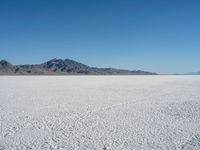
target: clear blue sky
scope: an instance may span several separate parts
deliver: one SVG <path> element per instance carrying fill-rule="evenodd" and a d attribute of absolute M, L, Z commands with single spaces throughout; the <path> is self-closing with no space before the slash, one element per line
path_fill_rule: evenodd
<path fill-rule="evenodd" d="M 16 64 L 33 63 L 39 63 L 54 58 L 70 58 L 92 66 L 103 67 L 110 67 L 145 70 L 161 73 L 180 73 L 200 70 L 200 0 L 0 0 L 0 59 L 6 59 Z"/>

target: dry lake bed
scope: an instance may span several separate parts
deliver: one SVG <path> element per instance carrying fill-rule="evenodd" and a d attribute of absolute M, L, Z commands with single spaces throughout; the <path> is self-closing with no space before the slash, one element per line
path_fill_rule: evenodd
<path fill-rule="evenodd" d="M 200 76 L 0 76 L 0 150 L 12 150 L 31 149 L 35 150 L 52 149 L 75 150 L 200 150 Z"/>

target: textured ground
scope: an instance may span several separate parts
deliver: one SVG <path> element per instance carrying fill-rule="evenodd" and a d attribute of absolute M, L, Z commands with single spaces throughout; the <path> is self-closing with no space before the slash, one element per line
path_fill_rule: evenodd
<path fill-rule="evenodd" d="M 20 76 L 16 77 L 12 76 L 0 76 L 0 150 L 9 149 L 53 149 L 82 150 L 106 150 L 110 149 L 115 150 L 200 150 L 200 77 L 196 76 L 64 76 Z"/>

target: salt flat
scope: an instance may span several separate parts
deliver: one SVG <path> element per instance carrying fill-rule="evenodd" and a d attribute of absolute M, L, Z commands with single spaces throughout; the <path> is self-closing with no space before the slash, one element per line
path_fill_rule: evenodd
<path fill-rule="evenodd" d="M 0 149 L 56 149 L 79 150 L 105 150 L 109 149 L 116 150 L 200 150 L 200 76 L 0 76 Z"/>

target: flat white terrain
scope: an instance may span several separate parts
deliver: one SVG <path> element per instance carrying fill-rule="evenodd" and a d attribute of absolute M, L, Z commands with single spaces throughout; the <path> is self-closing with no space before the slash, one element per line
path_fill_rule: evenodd
<path fill-rule="evenodd" d="M 52 149 L 81 150 L 148 150 L 200 150 L 200 76 L 0 76 L 0 150 L 9 149 L 35 149 L 33 150 Z"/>

